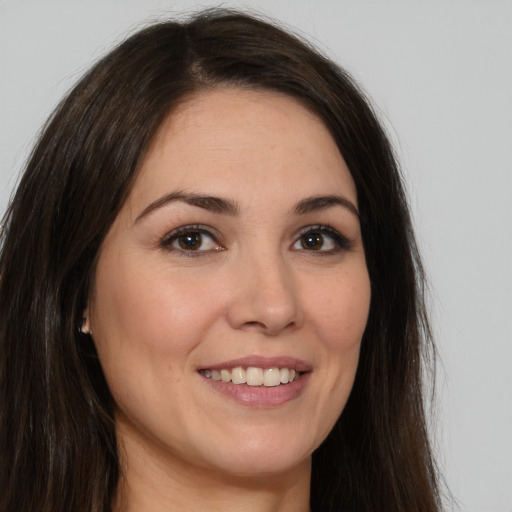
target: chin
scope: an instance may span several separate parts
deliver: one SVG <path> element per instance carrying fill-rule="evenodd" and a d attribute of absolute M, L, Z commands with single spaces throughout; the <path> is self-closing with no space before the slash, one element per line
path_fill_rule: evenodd
<path fill-rule="evenodd" d="M 217 463 L 218 468 L 225 474 L 235 478 L 262 479 L 273 478 L 277 479 L 288 476 L 300 468 L 310 465 L 311 456 L 309 455 L 303 458 L 297 458 L 297 456 L 282 456 L 282 454 L 259 454 L 256 456 L 242 460 L 232 460 L 226 461 L 226 467 L 220 468 Z"/>
<path fill-rule="evenodd" d="M 242 440 L 234 447 L 227 447 L 223 450 L 214 449 L 210 452 L 211 464 L 218 470 L 235 477 L 246 478 L 271 477 L 275 478 L 292 473 L 299 468 L 303 469 L 305 465 L 309 466 L 312 452 L 317 446 L 306 446 L 302 443 L 291 443 L 289 437 L 278 436 L 262 438 L 255 436 Z"/>

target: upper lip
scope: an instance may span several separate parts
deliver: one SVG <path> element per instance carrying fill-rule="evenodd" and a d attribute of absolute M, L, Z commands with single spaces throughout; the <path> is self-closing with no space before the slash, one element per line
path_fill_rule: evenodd
<path fill-rule="evenodd" d="M 215 363 L 210 365 L 201 366 L 198 370 L 226 369 L 240 367 L 246 368 L 249 367 L 253 367 L 266 369 L 273 368 L 285 368 L 294 369 L 300 372 L 308 372 L 312 370 L 312 365 L 302 360 L 292 357 L 287 356 L 269 357 L 254 355 L 243 357 L 230 360 L 219 363 Z"/>

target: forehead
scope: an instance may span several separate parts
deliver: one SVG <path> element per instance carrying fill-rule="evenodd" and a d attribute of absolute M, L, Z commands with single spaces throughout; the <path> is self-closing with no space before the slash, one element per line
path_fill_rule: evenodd
<path fill-rule="evenodd" d="M 318 117 L 295 99 L 278 92 L 222 88 L 200 92 L 180 104 L 161 126 L 146 156 L 132 192 L 136 199 L 151 199 L 158 191 L 170 192 L 166 189 L 190 190 L 229 196 L 245 194 L 250 185 L 252 194 L 279 191 L 283 194 L 294 190 L 299 194 L 328 194 L 340 189 L 355 202 L 356 198 L 355 186 L 348 169 L 328 129 Z"/>

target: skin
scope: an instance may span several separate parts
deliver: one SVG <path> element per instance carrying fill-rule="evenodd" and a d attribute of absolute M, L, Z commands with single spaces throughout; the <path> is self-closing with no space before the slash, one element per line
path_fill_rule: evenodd
<path fill-rule="evenodd" d="M 343 410 L 353 384 L 370 301 L 370 286 L 357 213 L 357 193 L 349 171 L 326 126 L 298 102 L 279 93 L 218 88 L 187 99 L 166 121 L 152 144 L 131 192 L 104 241 L 98 259 L 95 283 L 85 313 L 87 329 L 92 329 L 100 360 L 117 405 L 116 418 L 123 475 L 114 510 L 147 512 L 200 510 L 309 511 L 310 459 Z M 216 390 L 197 370 L 249 355 L 272 357 L 289 356 L 305 361 L 312 368 L 298 396 L 279 406 L 247 406 Z M 235 203 L 237 211 L 218 211 L 179 199 L 158 203 L 163 196 L 180 193 L 214 196 Z M 314 204 L 310 211 L 297 212 L 297 204 L 313 196 L 341 196 L 341 204 Z M 200 244 L 193 250 L 183 250 L 174 229 L 192 225 L 188 230 Z M 328 226 L 346 240 L 341 244 L 317 225 Z M 315 249 L 303 243 L 316 239 Z M 301 230 L 311 226 L 308 239 Z M 213 236 L 196 232 L 207 228 Z"/>

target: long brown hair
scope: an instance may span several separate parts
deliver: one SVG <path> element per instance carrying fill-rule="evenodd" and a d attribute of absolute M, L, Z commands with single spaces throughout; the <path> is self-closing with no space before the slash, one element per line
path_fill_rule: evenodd
<path fill-rule="evenodd" d="M 324 120 L 345 159 L 357 187 L 362 232 L 372 289 L 370 313 L 362 344 L 359 367 L 350 400 L 329 436 L 313 455 L 311 504 L 313 511 L 433 512 L 441 509 L 436 468 L 431 453 L 425 422 L 422 371 L 433 349 L 423 299 L 423 273 L 414 238 L 400 174 L 388 140 L 371 107 L 349 76 L 307 43 L 266 21 L 231 11 L 209 9 L 184 22 L 161 22 L 136 33 L 107 55 L 84 76 L 57 108 L 39 139 L 4 218 L 0 266 L 0 512 L 108 512 L 120 474 L 113 415 L 113 402 L 91 339 L 77 330 L 94 276 L 96 256 L 104 238 L 129 191 L 148 146 L 161 123 L 186 96 L 206 88 L 228 86 L 279 91 L 296 98 Z"/>

